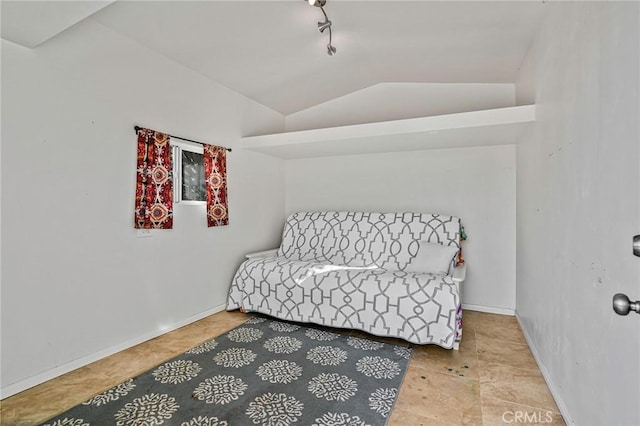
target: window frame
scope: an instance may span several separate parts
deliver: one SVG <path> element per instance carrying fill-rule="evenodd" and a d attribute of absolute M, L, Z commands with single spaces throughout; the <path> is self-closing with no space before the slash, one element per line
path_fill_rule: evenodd
<path fill-rule="evenodd" d="M 206 205 L 206 200 L 182 200 L 182 182 L 183 178 L 182 173 L 183 169 L 182 158 L 182 151 L 186 151 L 204 155 L 204 149 L 203 145 L 179 141 L 170 140 L 173 158 L 172 170 L 173 172 L 173 192 L 174 204 L 204 206 Z"/>

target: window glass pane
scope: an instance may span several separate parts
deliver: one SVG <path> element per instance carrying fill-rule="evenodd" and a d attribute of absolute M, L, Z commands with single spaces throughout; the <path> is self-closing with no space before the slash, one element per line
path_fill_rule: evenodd
<path fill-rule="evenodd" d="M 206 201 L 205 181 L 204 172 L 203 154 L 182 150 L 182 199 L 189 201 Z"/>

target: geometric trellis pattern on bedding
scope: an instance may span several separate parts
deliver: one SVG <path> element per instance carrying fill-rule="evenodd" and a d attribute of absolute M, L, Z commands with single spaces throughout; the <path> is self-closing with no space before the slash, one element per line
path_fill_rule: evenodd
<path fill-rule="evenodd" d="M 227 310 L 242 308 L 249 312 L 258 312 L 287 320 L 320 324 L 334 327 L 357 329 L 376 335 L 398 337 L 417 344 L 436 344 L 445 348 L 452 348 L 461 337 L 460 302 L 457 286 L 450 276 L 405 272 L 406 267 L 416 255 L 421 240 L 459 247 L 460 219 L 450 216 L 404 213 L 303 212 L 292 215 L 286 221 L 281 246 L 276 257 L 249 259 L 242 264 L 234 277 L 228 297 Z"/>
<path fill-rule="evenodd" d="M 299 260 L 310 260 L 341 265 L 358 266 L 372 266 L 389 270 L 404 270 L 418 252 L 420 240 L 459 248 L 460 238 L 460 219 L 456 217 L 412 212 L 400 213 L 342 212 L 299 212 L 291 215 L 286 221 L 278 256 Z"/>

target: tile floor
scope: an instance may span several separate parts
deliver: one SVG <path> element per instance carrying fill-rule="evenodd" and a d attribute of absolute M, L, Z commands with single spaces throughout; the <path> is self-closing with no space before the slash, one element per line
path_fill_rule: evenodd
<path fill-rule="evenodd" d="M 564 425 L 564 422 L 526 343 L 515 317 L 465 311 L 463 340 L 459 351 L 445 350 L 435 346 L 416 346 L 395 407 L 387 424 L 404 426 L 474 424 L 480 425 L 523 424 Z M 205 341 L 224 333 L 245 321 L 247 316 L 238 312 L 221 312 L 189 325 L 81 368 L 1 401 L 0 406 L 0 424 L 7 426 L 23 426 L 39 424 L 60 413 Z M 395 343 L 402 342 L 390 338 Z"/>

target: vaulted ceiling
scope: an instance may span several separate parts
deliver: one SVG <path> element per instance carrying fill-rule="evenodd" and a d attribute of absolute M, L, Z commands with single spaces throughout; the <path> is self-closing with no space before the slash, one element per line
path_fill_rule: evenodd
<path fill-rule="evenodd" d="M 326 54 L 327 34 L 319 32 L 315 24 L 323 18 L 321 10 L 301 0 L 223 1 L 39 1 L 6 1 L 2 2 L 2 38 L 33 48 L 82 19 L 91 19 L 199 73 L 286 115 L 382 82 L 467 83 L 513 83 L 545 10 L 543 1 L 364 1 L 328 0 L 324 8 L 333 23 L 333 44 L 337 49 L 336 56 Z"/>

